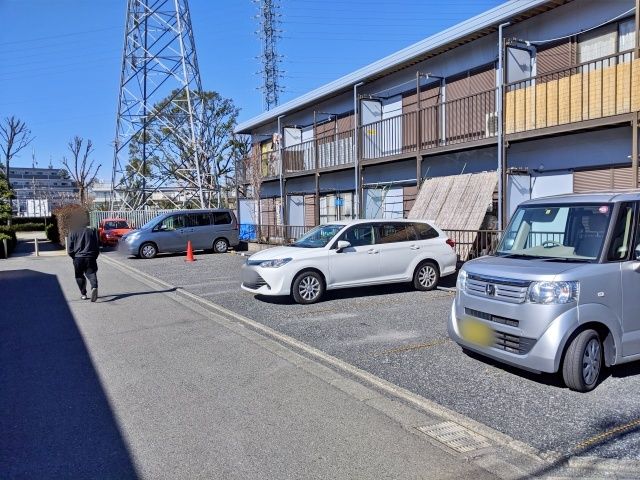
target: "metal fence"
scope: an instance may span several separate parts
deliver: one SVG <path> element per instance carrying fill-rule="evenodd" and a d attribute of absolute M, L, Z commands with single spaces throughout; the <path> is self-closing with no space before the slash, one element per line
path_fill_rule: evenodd
<path fill-rule="evenodd" d="M 176 210 L 123 210 L 121 211 L 90 211 L 90 223 L 93 228 L 97 227 L 100 221 L 109 218 L 121 218 L 126 219 L 130 226 L 137 229 L 155 217 L 162 214 L 171 212 Z"/>
<path fill-rule="evenodd" d="M 288 244 L 296 240 L 315 227 L 305 226 L 279 225 L 253 224 L 243 224 L 240 224 L 240 240 L 244 241 L 280 245 Z"/>

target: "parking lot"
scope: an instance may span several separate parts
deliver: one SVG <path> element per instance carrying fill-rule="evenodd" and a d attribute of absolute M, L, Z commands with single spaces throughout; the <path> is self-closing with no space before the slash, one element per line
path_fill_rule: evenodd
<path fill-rule="evenodd" d="M 569 391 L 556 376 L 532 374 L 465 355 L 446 335 L 446 320 L 454 295 L 449 291 L 416 292 L 408 284 L 344 290 L 329 292 L 325 300 L 310 306 L 297 305 L 287 298 L 280 299 L 257 297 L 240 289 L 239 272 L 245 257 L 233 254 L 199 254 L 195 263 L 185 263 L 183 255 L 163 256 L 150 260 L 124 259 L 113 252 L 107 254 L 133 267 L 257 321 L 344 360 L 356 366 L 507 434 L 544 452 L 572 453 L 610 458 L 640 459 L 640 410 L 640 362 L 613 368 L 595 391 L 585 394 Z"/>

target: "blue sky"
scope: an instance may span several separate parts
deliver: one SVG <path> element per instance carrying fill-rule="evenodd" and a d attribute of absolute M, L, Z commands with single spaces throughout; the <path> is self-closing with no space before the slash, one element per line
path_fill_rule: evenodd
<path fill-rule="evenodd" d="M 46 166 L 51 158 L 54 166 L 59 167 L 69 139 L 75 135 L 93 139 L 96 157 L 102 165 L 100 178 L 110 177 L 126 0 L 0 0 L 0 117 L 15 115 L 27 122 L 37 140 L 32 144 L 39 166 Z M 280 96 L 282 103 L 441 30 L 502 3 L 498 0 L 280 0 L 282 38 L 277 46 L 284 57 L 282 64 L 284 93 Z M 250 0 L 189 0 L 203 86 L 233 100 L 241 108 L 240 121 L 262 112 L 258 59 L 260 45 L 257 36 L 257 4 Z M 15 165 L 30 166 L 32 153 L 30 148 L 14 161 Z"/>

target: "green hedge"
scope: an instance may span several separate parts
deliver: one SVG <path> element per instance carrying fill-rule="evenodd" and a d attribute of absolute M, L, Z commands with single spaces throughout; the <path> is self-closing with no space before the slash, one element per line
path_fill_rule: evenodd
<path fill-rule="evenodd" d="M 45 223 L 36 223 L 30 222 L 32 223 L 12 224 L 11 228 L 15 231 L 18 232 L 18 231 L 22 232 L 29 231 L 45 231 Z"/>
<path fill-rule="evenodd" d="M 0 226 L 0 258 L 5 258 L 4 246 L 2 246 L 2 240 L 6 239 L 8 244 L 9 256 L 13 251 L 17 244 L 17 240 L 15 232 L 11 227 L 5 226 Z"/>
<path fill-rule="evenodd" d="M 57 225 L 55 223 L 51 223 L 46 226 L 45 230 L 47 239 L 54 243 L 59 243 L 60 241 L 58 229 Z"/>

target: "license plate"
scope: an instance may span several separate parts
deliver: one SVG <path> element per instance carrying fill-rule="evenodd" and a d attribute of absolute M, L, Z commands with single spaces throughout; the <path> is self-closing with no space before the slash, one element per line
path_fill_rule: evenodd
<path fill-rule="evenodd" d="M 492 345 L 494 340 L 494 334 L 492 329 L 484 323 L 473 320 L 464 320 L 460 326 L 462 338 L 471 343 L 486 347 Z"/>

